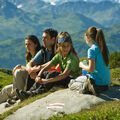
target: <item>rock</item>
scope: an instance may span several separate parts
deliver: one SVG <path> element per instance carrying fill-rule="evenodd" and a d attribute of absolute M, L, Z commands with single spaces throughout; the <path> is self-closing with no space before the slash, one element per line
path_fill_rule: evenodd
<path fill-rule="evenodd" d="M 99 97 L 93 96 L 94 95 L 81 94 L 77 92 L 73 91 L 72 91 L 68 89 L 57 91 L 41 99 L 37 100 L 34 102 L 19 109 L 11 115 L 4 119 L 5 120 L 40 120 L 40 118 L 45 119 L 49 118 L 50 116 L 55 115 L 59 112 L 65 112 L 65 114 L 76 113 L 81 111 L 81 109 L 90 109 L 90 106 L 94 105 L 92 104 L 97 104 L 101 102 L 115 100 L 120 100 L 120 86 L 116 86 L 114 87 L 110 87 L 109 90 L 105 91 L 102 93 L 101 93 Z"/>
<path fill-rule="evenodd" d="M 19 109 L 14 113 L 3 120 L 29 120 L 33 119 L 36 120 L 40 120 L 40 118 L 45 119 L 49 118 L 49 117 L 58 113 L 59 112 L 65 112 L 65 114 L 76 113 L 81 111 L 81 109 L 90 109 L 90 106 L 94 104 L 97 104 L 104 101 L 104 100 L 95 96 L 91 95 L 80 94 L 77 92 L 72 91 L 68 89 L 63 90 L 57 91 L 41 99 L 37 100 L 34 102 Z"/>
<path fill-rule="evenodd" d="M 20 101 L 19 99 L 15 104 L 10 106 L 11 107 L 6 107 L 4 106 L 8 103 L 7 102 L 3 102 L 5 103 L 0 104 L 0 115 L 14 107 L 17 106 Z"/>

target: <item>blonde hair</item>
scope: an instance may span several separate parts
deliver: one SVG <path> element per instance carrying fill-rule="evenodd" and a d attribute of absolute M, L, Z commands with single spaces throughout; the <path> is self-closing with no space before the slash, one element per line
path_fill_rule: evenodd
<path fill-rule="evenodd" d="M 67 32 L 60 32 L 57 37 L 56 42 L 55 46 L 56 44 L 55 49 L 55 54 L 60 53 L 61 53 L 61 52 L 58 46 L 57 47 L 58 43 L 58 39 L 62 38 L 66 38 L 64 39 L 69 38 L 71 39 L 71 37 L 69 33 Z M 74 49 L 72 41 L 70 42 L 71 44 L 71 48 L 70 53 L 72 51 L 76 53 Z M 62 44 L 61 42 L 60 44 Z"/>
<path fill-rule="evenodd" d="M 96 42 L 99 47 L 103 57 L 104 61 L 107 67 L 109 64 L 109 51 L 106 44 L 104 35 L 102 29 L 92 26 L 93 27 L 88 28 L 88 30 L 86 32 L 86 36 L 89 36 L 91 38 L 89 39 L 95 42 Z"/>

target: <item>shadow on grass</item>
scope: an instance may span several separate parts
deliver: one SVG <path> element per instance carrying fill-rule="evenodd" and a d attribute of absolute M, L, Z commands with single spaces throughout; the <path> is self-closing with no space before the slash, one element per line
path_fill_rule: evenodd
<path fill-rule="evenodd" d="M 109 87 L 109 89 L 108 90 L 101 93 L 99 97 L 105 100 L 105 101 L 118 100 L 120 99 L 120 85 L 116 85 L 114 84 L 113 86 Z"/>

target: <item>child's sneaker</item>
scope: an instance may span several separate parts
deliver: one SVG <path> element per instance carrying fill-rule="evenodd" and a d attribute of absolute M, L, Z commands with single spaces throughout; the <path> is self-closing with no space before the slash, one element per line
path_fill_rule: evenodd
<path fill-rule="evenodd" d="M 6 103 L 4 107 L 7 108 L 7 107 L 11 107 L 12 105 L 8 103 Z"/>
<path fill-rule="evenodd" d="M 16 100 L 15 100 L 11 98 L 7 100 L 8 103 L 12 105 L 16 103 Z"/>

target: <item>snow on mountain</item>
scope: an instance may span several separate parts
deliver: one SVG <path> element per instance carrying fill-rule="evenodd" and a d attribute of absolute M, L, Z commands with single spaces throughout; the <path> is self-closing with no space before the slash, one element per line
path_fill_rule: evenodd
<path fill-rule="evenodd" d="M 54 2 L 50 2 L 50 4 L 54 6 L 55 5 L 57 4 Z"/>
<path fill-rule="evenodd" d="M 49 2 L 47 3 L 53 4 L 54 2 L 54 5 L 59 4 L 61 4 L 67 2 L 74 1 L 72 2 L 80 1 L 84 1 L 82 0 L 42 0 L 45 2 Z"/>
<path fill-rule="evenodd" d="M 58 4 L 62 4 L 63 3 L 72 1 L 73 2 L 79 1 L 90 2 L 98 2 L 105 1 L 109 1 L 117 3 L 120 3 L 120 0 L 44 0 L 42 1 L 48 2 L 52 4 L 54 3 L 54 5 Z"/>
<path fill-rule="evenodd" d="M 18 8 L 22 8 L 24 6 L 21 4 L 16 7 Z"/>
<path fill-rule="evenodd" d="M 114 1 L 120 3 L 120 0 L 116 0 Z"/>

